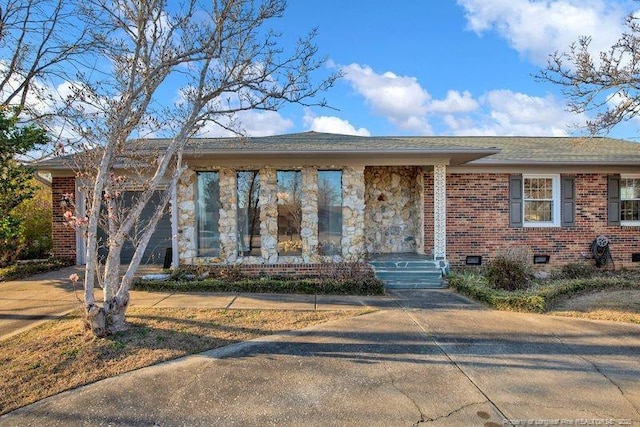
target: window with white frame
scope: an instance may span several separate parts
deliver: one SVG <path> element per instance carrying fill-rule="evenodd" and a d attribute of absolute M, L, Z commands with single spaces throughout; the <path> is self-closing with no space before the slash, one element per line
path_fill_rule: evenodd
<path fill-rule="evenodd" d="M 523 211 L 524 226 L 534 227 L 545 226 L 560 226 L 560 179 L 559 175 L 523 175 Z"/>
<path fill-rule="evenodd" d="M 620 180 L 620 219 L 623 225 L 640 225 L 640 176 L 622 176 Z"/>

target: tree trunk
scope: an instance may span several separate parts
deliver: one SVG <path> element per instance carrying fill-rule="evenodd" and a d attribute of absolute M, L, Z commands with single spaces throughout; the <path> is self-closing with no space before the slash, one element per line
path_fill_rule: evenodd
<path fill-rule="evenodd" d="M 126 321 L 126 312 L 129 302 L 129 292 L 123 292 L 123 298 L 115 297 L 103 307 L 94 306 L 85 313 L 85 324 L 86 328 L 91 330 L 93 334 L 99 337 L 105 337 L 116 333 L 128 329 L 128 325 Z"/>

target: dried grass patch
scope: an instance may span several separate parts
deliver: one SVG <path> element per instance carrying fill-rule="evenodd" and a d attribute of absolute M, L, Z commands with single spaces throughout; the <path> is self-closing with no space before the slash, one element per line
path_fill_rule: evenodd
<path fill-rule="evenodd" d="M 297 329 L 324 322 L 362 314 L 366 310 L 336 311 L 292 311 L 130 308 L 128 312 L 129 329 L 105 339 L 97 339 L 83 329 L 77 314 L 50 322 L 0 342 L 0 413 L 5 413 L 57 393 L 129 371 L 183 356 L 271 334 Z"/>
<path fill-rule="evenodd" d="M 550 314 L 561 316 L 583 318 L 595 320 L 603 320 L 635 323 L 640 324 L 640 290 L 607 290 L 588 293 L 558 302 L 549 313 Z"/>

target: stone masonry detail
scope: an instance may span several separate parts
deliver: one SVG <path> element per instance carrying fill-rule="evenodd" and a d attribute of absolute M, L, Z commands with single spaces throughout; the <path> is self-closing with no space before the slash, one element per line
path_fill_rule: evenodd
<path fill-rule="evenodd" d="M 358 261 L 364 254 L 364 222 L 365 200 L 365 186 L 364 167 L 343 168 L 343 204 L 342 249 L 342 253 L 344 260 L 349 262 Z"/>
<path fill-rule="evenodd" d="M 418 167 L 366 167 L 364 177 L 366 183 L 365 208 L 364 215 L 367 251 L 371 253 L 388 253 L 415 252 L 423 249 L 422 226 L 422 170 Z"/>
<path fill-rule="evenodd" d="M 264 168 L 259 171 L 260 177 L 260 191 L 259 195 L 260 217 L 261 252 L 264 262 L 271 264 L 278 262 L 278 225 L 277 221 L 278 217 L 277 198 L 277 186 L 276 169 L 272 168 Z"/>
<path fill-rule="evenodd" d="M 307 167 L 302 169 L 302 195 L 301 199 L 302 211 L 301 227 L 302 251 L 302 258 L 304 263 L 319 262 L 318 249 L 318 206 L 317 202 L 318 196 L 318 177 L 316 168 Z"/>
<path fill-rule="evenodd" d="M 185 264 L 201 263 L 250 264 L 274 265 L 280 263 L 316 263 L 330 261 L 318 254 L 318 228 L 317 205 L 318 190 L 317 167 L 302 167 L 302 214 L 301 235 L 303 246 L 302 257 L 279 257 L 277 243 L 278 223 L 276 167 L 264 167 L 259 170 L 260 178 L 260 219 L 261 257 L 237 257 L 237 217 L 236 171 L 245 168 L 214 168 L 220 172 L 220 256 L 216 258 L 197 258 L 196 214 L 195 210 L 196 190 L 196 173 L 191 170 L 186 171 L 178 185 L 178 216 L 180 263 Z M 341 246 L 342 250 L 342 257 L 331 257 L 330 262 L 352 262 L 361 260 L 365 250 L 365 167 L 342 167 L 343 217 Z M 410 238 L 412 250 L 423 245 L 423 239 L 414 232 L 421 226 L 421 206 L 417 203 L 420 193 L 415 187 L 421 183 L 415 178 L 419 176 L 419 168 L 406 168 L 412 178 L 401 178 L 401 173 L 394 178 L 388 177 L 399 187 L 408 187 L 411 180 L 411 195 L 401 199 L 407 209 L 399 215 L 410 219 L 413 239 Z"/>
<path fill-rule="evenodd" d="M 197 255 L 197 247 L 195 227 L 196 222 L 195 205 L 196 172 L 189 170 L 185 170 L 182 175 L 178 183 L 177 190 L 178 222 L 178 246 L 180 263 L 192 263 L 195 259 Z"/>
<path fill-rule="evenodd" d="M 220 258 L 225 262 L 230 264 L 235 262 L 237 258 L 237 202 L 236 181 L 237 183 L 236 171 L 228 168 L 222 168 L 219 173 L 220 197 L 219 223 L 220 241 Z"/>

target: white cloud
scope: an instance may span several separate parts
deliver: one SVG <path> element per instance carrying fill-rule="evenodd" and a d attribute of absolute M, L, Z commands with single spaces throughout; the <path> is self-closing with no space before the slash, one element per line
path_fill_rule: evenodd
<path fill-rule="evenodd" d="M 469 28 L 479 34 L 494 30 L 509 43 L 511 47 L 538 65 L 545 65 L 549 54 L 567 51 L 570 45 L 582 36 L 592 36 L 592 48 L 594 53 L 607 50 L 622 34 L 624 27 L 624 19 L 629 10 L 625 10 L 622 4 L 606 0 L 457 0 L 464 9 Z"/>
<path fill-rule="evenodd" d="M 493 90 L 475 99 L 469 91 L 449 90 L 443 99 L 433 99 L 414 77 L 402 77 L 390 72 L 378 74 L 369 67 L 355 64 L 342 68 L 349 82 L 376 114 L 382 115 L 400 129 L 422 135 L 434 134 L 432 127 L 436 125 L 438 134 L 477 135 L 515 135 L 530 136 L 534 135 L 567 136 L 586 120 L 586 116 L 566 112 L 564 102 L 557 100 L 552 96 L 539 97 L 508 90 Z M 318 125 L 331 126 L 342 134 L 354 127 L 340 118 L 318 118 Z M 304 117 L 306 122 L 311 123 L 311 118 Z"/>
<path fill-rule="evenodd" d="M 334 116 L 314 116 L 308 111 L 303 118 L 308 130 L 319 132 L 348 135 L 370 136 L 370 132 L 365 128 L 360 128 L 356 129 L 348 120 L 344 120 Z"/>
<path fill-rule="evenodd" d="M 278 112 L 272 111 L 259 111 L 247 110 L 238 112 L 235 116 L 235 122 L 232 128 L 240 130 L 246 135 L 255 137 L 275 135 L 284 133 L 293 127 L 292 120 L 282 117 Z M 200 132 L 198 136 L 209 137 L 222 137 L 235 136 L 236 134 L 210 121 Z M 231 121 L 224 119 L 225 124 L 229 124 Z"/>
<path fill-rule="evenodd" d="M 539 97 L 529 95 L 508 90 L 495 90 L 489 92 L 480 98 L 481 110 L 472 117 L 468 115 L 457 117 L 451 114 L 444 117 L 444 122 L 455 135 L 507 135 L 530 136 L 568 136 L 578 123 L 584 123 L 585 119 L 584 115 L 576 115 L 566 111 L 563 103 L 556 100 L 553 96 Z"/>
<path fill-rule="evenodd" d="M 469 112 L 475 110 L 480 106 L 468 91 L 460 92 L 453 90 L 449 90 L 447 93 L 447 97 L 443 100 L 433 100 L 428 107 L 429 112 L 438 113 L 454 113 Z"/>
<path fill-rule="evenodd" d="M 392 72 L 388 71 L 382 74 L 375 73 L 371 67 L 352 64 L 342 67 L 344 77 L 360 95 L 364 97 L 366 102 L 375 113 L 383 116 L 402 129 L 423 133 L 431 133 L 431 129 L 424 117 L 427 112 L 427 104 L 431 97 L 421 86 L 415 77 L 405 76 L 399 76 Z"/>

